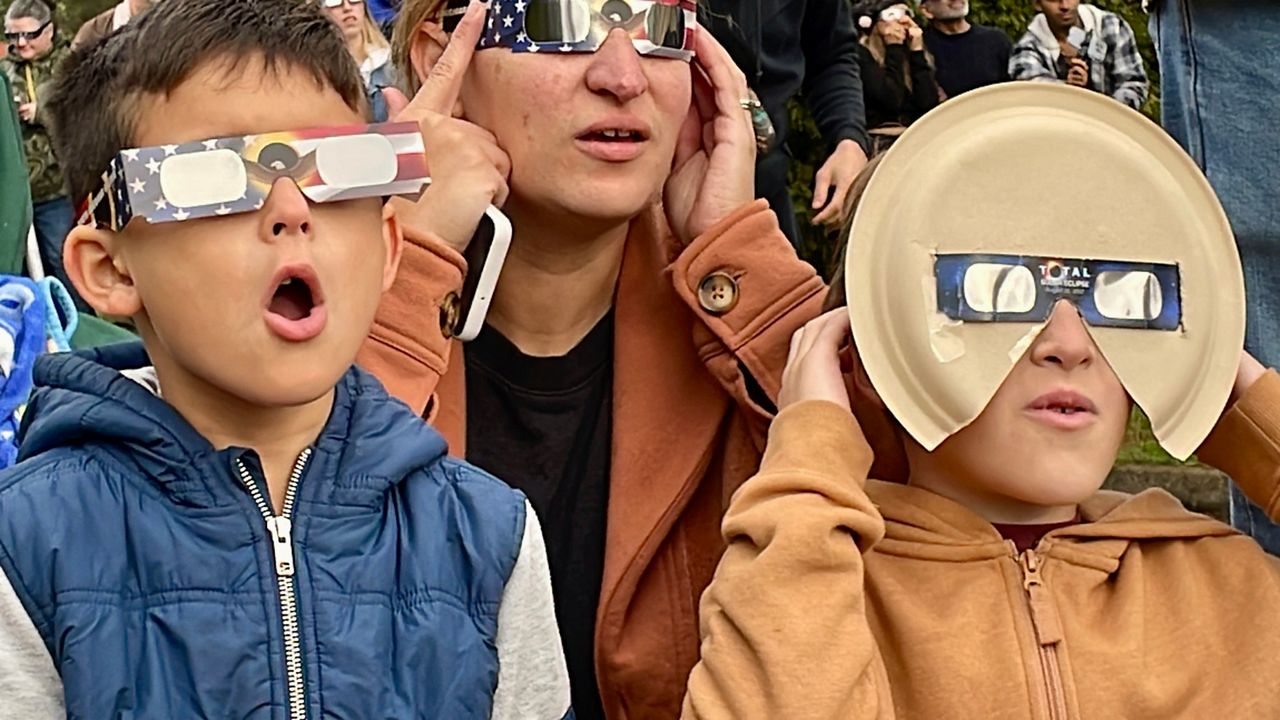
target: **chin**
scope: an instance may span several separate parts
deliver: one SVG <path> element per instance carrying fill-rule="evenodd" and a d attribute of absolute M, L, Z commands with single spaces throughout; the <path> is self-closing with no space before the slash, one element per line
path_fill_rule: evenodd
<path fill-rule="evenodd" d="M 302 406 L 317 401 L 333 390 L 344 374 L 348 366 L 337 367 L 331 362 L 292 363 L 282 362 L 252 378 L 245 377 L 229 390 L 245 401 L 262 408 L 285 408 Z"/>

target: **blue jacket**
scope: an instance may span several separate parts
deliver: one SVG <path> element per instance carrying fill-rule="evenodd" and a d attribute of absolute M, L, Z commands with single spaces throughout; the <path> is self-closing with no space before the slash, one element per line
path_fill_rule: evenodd
<path fill-rule="evenodd" d="M 46 644 L 63 681 L 69 718 L 287 718 L 289 702 L 277 565 L 263 515 L 238 475 L 237 459 L 255 473 L 256 455 L 245 449 L 216 450 L 169 405 L 117 371 L 149 364 L 139 343 L 47 357 L 36 365 L 36 388 L 23 429 L 20 464 L 0 474 L 0 564 Z M 339 381 L 332 412 L 298 484 L 291 538 L 307 715 L 317 718 L 488 718 L 498 673 L 495 644 L 499 603 L 519 551 L 525 520 L 523 495 L 464 463 L 446 458 L 442 438 L 399 402 L 389 399 L 375 379 L 354 367 Z"/>

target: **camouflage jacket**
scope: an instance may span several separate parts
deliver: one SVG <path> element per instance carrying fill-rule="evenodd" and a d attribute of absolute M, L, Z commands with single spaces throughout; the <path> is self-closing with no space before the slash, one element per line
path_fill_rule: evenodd
<path fill-rule="evenodd" d="M 29 174 L 33 202 L 43 202 L 66 194 L 63 171 L 54 153 L 47 124 L 47 113 L 45 105 L 41 102 L 51 90 L 54 70 L 69 52 L 68 47 L 59 38 L 49 54 L 29 62 L 21 60 L 10 53 L 0 60 L 0 67 L 9 80 L 14 96 L 11 100 L 20 105 L 31 101 L 33 89 L 37 106 L 34 122 L 21 122 L 24 151 Z M 28 84 L 27 70 L 29 66 L 31 73 L 32 86 Z"/>

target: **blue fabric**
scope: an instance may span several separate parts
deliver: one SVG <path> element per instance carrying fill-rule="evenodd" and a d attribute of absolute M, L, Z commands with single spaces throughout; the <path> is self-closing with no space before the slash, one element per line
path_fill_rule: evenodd
<path fill-rule="evenodd" d="M 68 288 L 55 277 L 47 277 L 37 283 L 40 296 L 44 304 L 45 314 L 44 328 L 50 351 L 64 352 L 72 350 L 71 340 L 78 328 L 80 317 Z"/>
<path fill-rule="evenodd" d="M 36 390 L 23 427 L 20 464 L 0 476 L 0 563 L 51 652 L 64 684 L 69 718 L 285 718 L 287 700 L 276 576 L 262 516 L 233 471 L 237 457 L 256 466 L 254 452 L 235 448 L 217 451 L 169 405 L 117 371 L 149 364 L 141 344 L 130 343 L 44 357 L 36 366 Z M 520 549 L 525 520 L 523 495 L 473 467 L 446 457 L 444 439 L 361 370 L 352 368 L 337 385 L 334 406 L 299 486 L 293 529 L 301 640 L 309 716 L 340 718 L 488 718 L 498 671 L 495 642 L 500 599 Z"/>
<path fill-rule="evenodd" d="M 400 0 L 366 0 L 366 10 L 380 27 L 387 27 L 393 25 L 396 16 L 400 7 Z M 390 33 L 385 33 L 387 37 L 390 37 Z"/>
<path fill-rule="evenodd" d="M 66 238 L 74 223 L 73 208 L 69 198 L 62 196 L 43 202 L 33 204 L 33 223 L 36 233 L 39 254 L 45 275 L 58 278 L 68 290 L 77 308 L 83 311 L 92 312 L 91 308 L 75 292 L 63 264 L 63 246 Z"/>
<path fill-rule="evenodd" d="M 396 74 L 392 65 L 389 61 L 388 63 L 373 70 L 366 88 L 367 97 L 371 108 L 372 121 L 376 123 L 389 121 L 389 109 L 382 88 L 396 87 Z"/>
<path fill-rule="evenodd" d="M 33 368 L 36 360 L 45 350 L 45 326 L 46 306 L 41 293 L 34 282 L 26 278 L 0 275 L 0 375 L 0 447 L 0 469 L 13 465 L 18 455 L 18 432 L 20 420 L 33 386 Z"/>
<path fill-rule="evenodd" d="M 1276 209 L 1280 191 L 1280 135 L 1276 131 L 1275 101 L 1280 95 L 1280 55 L 1273 46 L 1280 33 L 1280 5 L 1267 0 L 1164 0 L 1152 12 L 1151 27 L 1161 61 L 1163 124 L 1199 163 L 1222 201 L 1235 233 L 1242 258 L 1248 305 L 1246 347 L 1266 365 L 1280 368 L 1280 219 Z M 1232 524 L 1254 536 L 1270 552 L 1280 555 L 1280 529 L 1232 486 Z"/>

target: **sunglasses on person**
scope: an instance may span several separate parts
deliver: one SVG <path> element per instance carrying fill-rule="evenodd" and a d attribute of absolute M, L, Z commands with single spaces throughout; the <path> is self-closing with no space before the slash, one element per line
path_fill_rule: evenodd
<path fill-rule="evenodd" d="M 98 190 L 85 199 L 78 222 L 118 231 L 138 216 L 150 223 L 175 222 L 253 212 L 262 207 L 278 178 L 290 178 L 309 201 L 316 203 L 338 202 L 360 198 L 416 195 L 429 180 L 420 129 L 416 121 L 331 127 L 209 139 L 179 144 L 129 149 L 119 152 L 103 175 Z"/>
<path fill-rule="evenodd" d="M 615 29 L 622 29 L 628 36 L 639 55 L 692 60 L 694 33 L 697 27 L 696 6 L 694 0 L 493 0 L 488 11 L 485 30 L 477 45 L 478 49 L 506 47 L 513 52 L 595 53 Z M 467 8 L 467 0 L 450 0 L 444 15 L 443 27 L 449 33 L 456 28 Z"/>
<path fill-rule="evenodd" d="M 897 22 L 904 18 L 914 17 L 910 10 L 903 6 L 899 5 L 884 9 L 878 16 L 880 21 L 888 23 Z"/>
<path fill-rule="evenodd" d="M 950 319 L 970 323 L 1038 323 L 1046 321 L 1058 300 L 1072 301 L 1089 326 L 1171 331 L 1181 327 L 1180 274 L 1177 265 L 1132 261 L 1097 260 L 978 254 L 938 255 L 935 259 L 937 310 Z"/>
<path fill-rule="evenodd" d="M 353 5 L 362 5 L 365 0 L 322 0 L 324 8 L 335 9 L 341 7 L 345 3 Z"/>
<path fill-rule="evenodd" d="M 51 19 L 34 30 L 28 31 L 4 31 L 4 39 L 11 44 L 17 43 L 20 40 L 27 42 L 32 42 L 45 32 L 45 31 L 52 23 Z"/>

